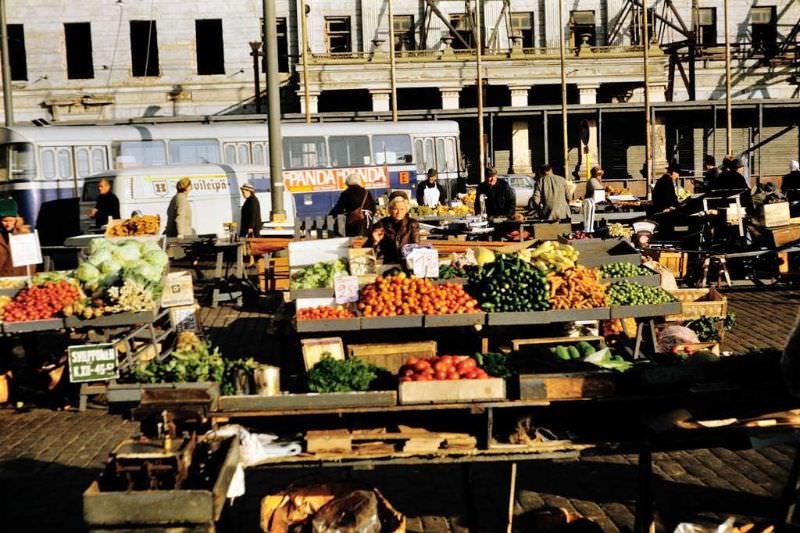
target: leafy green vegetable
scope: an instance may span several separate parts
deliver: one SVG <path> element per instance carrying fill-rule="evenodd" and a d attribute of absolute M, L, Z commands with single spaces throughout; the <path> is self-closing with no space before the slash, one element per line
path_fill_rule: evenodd
<path fill-rule="evenodd" d="M 514 369 L 511 364 L 510 357 L 502 353 L 492 352 L 488 352 L 484 354 L 475 353 L 473 357 L 477 362 L 479 367 L 486 371 L 490 376 L 500 378 L 509 378 L 516 374 Z"/>
<path fill-rule="evenodd" d="M 378 376 L 378 368 L 358 358 L 351 358 L 343 360 L 335 360 L 328 354 L 323 354 L 323 358 L 307 373 L 308 391 L 320 393 L 367 391 Z"/>
<path fill-rule="evenodd" d="M 220 386 L 221 395 L 233 395 L 236 391 L 236 387 L 237 375 L 239 371 L 243 370 L 251 376 L 253 371 L 259 364 L 254 359 L 250 358 L 244 359 L 239 358 L 235 359 L 226 359 L 224 362 L 224 373 L 222 382 Z"/>
<path fill-rule="evenodd" d="M 728 312 L 726 317 L 708 317 L 704 316 L 689 323 L 688 327 L 696 333 L 700 342 L 717 342 L 721 340 L 721 334 L 718 326 L 721 321 L 725 332 L 729 331 L 734 327 L 736 320 L 735 312 Z"/>
<path fill-rule="evenodd" d="M 220 382 L 223 377 L 225 364 L 218 348 L 214 348 L 206 342 L 200 342 L 195 346 L 176 349 L 164 361 L 152 360 L 145 368 L 137 369 L 134 376 L 136 381 L 142 383 L 170 383 L 193 382 Z"/>
<path fill-rule="evenodd" d="M 292 274 L 290 288 L 295 290 L 300 289 L 332 288 L 334 277 L 338 274 L 342 273 L 347 274 L 347 265 L 343 258 L 335 261 L 323 262 L 301 268 Z"/>

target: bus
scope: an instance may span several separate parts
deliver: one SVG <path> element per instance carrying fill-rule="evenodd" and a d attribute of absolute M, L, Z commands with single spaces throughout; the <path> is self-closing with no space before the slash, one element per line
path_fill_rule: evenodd
<path fill-rule="evenodd" d="M 40 227 L 42 213 L 47 211 L 49 219 L 63 217 L 63 211 L 49 207 L 78 200 L 85 177 L 112 169 L 198 164 L 244 164 L 269 165 L 266 124 L 254 121 L 222 121 L 213 123 L 186 122 L 130 123 L 115 125 L 95 125 L 17 126 L 0 128 L 0 196 L 15 198 L 27 223 Z M 454 121 L 413 121 L 392 123 L 374 121 L 353 123 L 282 124 L 283 175 L 286 186 L 294 194 L 298 217 L 325 216 L 335 203 L 348 175 L 356 173 L 375 196 L 397 189 L 412 191 L 429 168 L 437 169 L 441 182 L 451 198 L 456 188 L 456 180 L 462 170 L 458 123 Z"/>

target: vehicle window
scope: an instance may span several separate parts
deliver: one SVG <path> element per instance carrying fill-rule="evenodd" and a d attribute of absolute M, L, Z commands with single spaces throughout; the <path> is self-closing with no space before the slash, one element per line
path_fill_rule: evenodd
<path fill-rule="evenodd" d="M 48 179 L 52 179 L 56 177 L 56 172 L 55 153 L 53 149 L 42 149 L 40 153 L 42 165 L 42 176 Z"/>
<path fill-rule="evenodd" d="M 456 143 L 454 138 L 448 138 L 445 140 L 446 152 L 445 150 L 446 163 L 446 167 L 447 171 L 452 172 L 458 172 L 458 161 L 456 147 Z"/>
<path fill-rule="evenodd" d="M 445 147 L 445 143 L 443 138 L 436 138 L 436 152 L 437 168 L 438 172 L 447 172 L 446 162 Z"/>
<path fill-rule="evenodd" d="M 32 179 L 36 176 L 34 157 L 34 149 L 32 144 L 28 143 L 15 143 L 10 145 L 10 155 L 11 179 Z"/>
<path fill-rule="evenodd" d="M 417 139 L 415 142 L 415 154 L 416 168 L 418 173 L 422 173 L 426 172 L 424 152 L 424 144 L 422 139 Z"/>
<path fill-rule="evenodd" d="M 249 143 L 240 143 L 237 148 L 238 154 L 237 160 L 239 164 L 250 164 Z"/>
<path fill-rule="evenodd" d="M 236 164 L 236 148 L 235 144 L 225 144 L 224 149 L 224 162 L 228 164 Z"/>
<path fill-rule="evenodd" d="M 78 177 L 84 177 L 90 175 L 91 171 L 90 172 L 89 150 L 86 148 L 76 148 L 75 152 L 76 168 Z"/>
<path fill-rule="evenodd" d="M 91 152 L 91 157 L 92 161 L 91 163 L 93 172 L 100 172 L 108 169 L 107 165 L 106 153 L 104 148 L 100 147 L 94 147 Z"/>
<path fill-rule="evenodd" d="M 424 158 L 425 164 L 423 170 L 424 171 L 431 168 L 436 168 L 435 164 L 434 145 L 434 140 L 429 138 L 425 139 L 424 150 Z"/>
<path fill-rule="evenodd" d="M 373 159 L 376 164 L 403 164 L 412 162 L 412 156 L 411 141 L 409 135 L 375 135 L 372 137 L 373 151 Z"/>
<path fill-rule="evenodd" d="M 72 170 L 71 151 L 67 148 L 63 148 L 58 150 L 57 154 L 57 158 L 58 172 L 60 178 L 68 178 L 72 177 Z"/>
<path fill-rule="evenodd" d="M 328 161 L 325 141 L 323 137 L 289 137 L 283 139 L 284 167 L 290 169 L 305 168 L 324 167 L 328 166 Z"/>
<path fill-rule="evenodd" d="M 166 155 L 165 146 L 163 141 L 122 141 L 119 146 L 119 155 L 123 157 L 132 159 L 132 162 L 142 166 L 161 166 L 166 164 Z"/>
<path fill-rule="evenodd" d="M 331 165 L 336 167 L 349 166 L 358 166 L 371 164 L 371 157 L 369 143 L 369 138 L 366 136 L 331 136 L 328 140 L 331 158 Z"/>
<path fill-rule="evenodd" d="M 220 160 L 218 142 L 213 139 L 195 139 L 191 140 L 172 140 L 169 142 L 170 156 L 170 161 L 173 165 L 177 163 L 190 164 L 218 163 Z"/>
<path fill-rule="evenodd" d="M 252 156 L 254 164 L 266 164 L 265 155 L 264 157 L 265 151 L 265 147 L 263 143 L 253 143 L 252 148 Z"/>

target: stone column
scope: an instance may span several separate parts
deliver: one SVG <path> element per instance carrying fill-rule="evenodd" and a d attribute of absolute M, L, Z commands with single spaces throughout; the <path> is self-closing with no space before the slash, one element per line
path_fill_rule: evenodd
<path fill-rule="evenodd" d="M 599 87 L 599 84 L 578 84 L 579 100 L 579 104 L 584 105 L 593 105 L 597 103 L 597 91 Z"/>
<path fill-rule="evenodd" d="M 372 110 L 375 112 L 386 112 L 390 111 L 390 91 L 370 91 L 372 98 Z"/>
<path fill-rule="evenodd" d="M 666 126 L 664 117 L 657 115 L 653 125 L 653 134 L 654 140 L 653 144 L 654 164 L 654 170 L 653 174 L 655 179 L 658 179 L 665 171 L 668 164 L 667 157 L 667 141 Z"/>
<path fill-rule="evenodd" d="M 319 92 L 313 92 L 309 91 L 309 102 L 310 112 L 312 115 L 318 113 L 318 104 Z M 302 89 L 297 92 L 300 103 L 301 110 L 300 112 L 304 114 L 305 112 L 305 103 L 304 92 Z"/>
<path fill-rule="evenodd" d="M 448 110 L 459 109 L 460 106 L 459 97 L 461 89 L 455 88 L 450 88 L 446 89 L 440 89 L 442 100 L 442 110 Z"/>
<path fill-rule="evenodd" d="M 584 145 L 581 141 L 580 143 L 578 156 L 580 161 L 579 176 L 580 181 L 586 181 L 590 168 L 598 165 L 598 141 L 597 120 L 588 119 L 581 122 L 581 126 L 588 130 L 588 144 Z"/>
<path fill-rule="evenodd" d="M 529 91 L 530 87 L 526 86 L 510 86 L 509 88 L 511 99 L 511 107 L 528 107 L 528 99 Z"/>
<path fill-rule="evenodd" d="M 545 31 L 544 38 L 546 47 L 552 49 L 556 50 L 560 47 L 559 20 L 559 4 L 557 0 L 549 0 L 544 2 L 545 9 L 544 14 L 544 25 Z M 568 19 L 565 15 L 564 20 L 565 26 Z M 565 38 L 568 33 L 565 27 Z"/>
<path fill-rule="evenodd" d="M 529 122 L 526 120 L 517 120 L 512 123 L 512 156 L 511 167 L 508 172 L 518 174 L 533 174 L 529 137 Z"/>

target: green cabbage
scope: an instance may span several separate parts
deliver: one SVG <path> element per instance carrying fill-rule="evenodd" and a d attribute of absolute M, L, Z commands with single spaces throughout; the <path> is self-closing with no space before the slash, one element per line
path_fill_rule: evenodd
<path fill-rule="evenodd" d="M 112 253 L 113 257 L 118 261 L 124 265 L 129 263 L 133 263 L 141 258 L 140 250 L 138 244 L 134 241 L 129 241 L 124 244 L 115 248 Z"/>
<path fill-rule="evenodd" d="M 122 269 L 122 265 L 118 262 L 113 260 L 104 261 L 100 266 L 100 272 L 105 276 L 111 274 L 116 274 Z"/>
<path fill-rule="evenodd" d="M 127 270 L 136 276 L 155 283 L 161 281 L 163 269 L 146 262 L 140 262 L 127 269 Z"/>
<path fill-rule="evenodd" d="M 91 254 L 88 259 L 88 262 L 92 264 L 93 266 L 98 267 L 104 262 L 112 260 L 112 254 L 110 249 L 100 249 Z"/>
<path fill-rule="evenodd" d="M 93 265 L 89 263 L 85 262 L 79 265 L 76 271 L 76 276 L 78 280 L 87 285 L 96 284 L 99 279 L 100 275 L 100 271 Z"/>
<path fill-rule="evenodd" d="M 113 247 L 113 244 L 108 240 L 104 238 L 95 238 L 89 242 L 89 254 L 92 255 L 101 250 L 106 250 L 110 251 Z"/>
<path fill-rule="evenodd" d="M 151 251 L 145 254 L 144 260 L 148 263 L 163 270 L 168 263 L 169 259 L 166 253 L 160 249 L 158 250 Z"/>
<path fill-rule="evenodd" d="M 141 252 L 144 257 L 149 253 L 155 251 L 162 251 L 162 247 L 158 243 L 157 241 L 153 240 L 145 240 L 147 241 L 142 241 L 141 246 Z"/>

